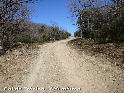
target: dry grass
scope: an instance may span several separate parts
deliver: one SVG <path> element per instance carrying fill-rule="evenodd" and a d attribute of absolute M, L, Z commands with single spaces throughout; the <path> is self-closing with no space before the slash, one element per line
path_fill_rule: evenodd
<path fill-rule="evenodd" d="M 121 43 L 116 44 L 118 43 L 111 43 L 101 44 L 97 44 L 92 41 L 88 40 L 84 39 L 86 40 L 83 40 L 79 38 L 74 40 L 73 40 L 68 43 L 72 46 L 73 44 L 73 48 L 76 48 L 81 50 L 79 51 L 84 51 L 89 54 L 95 56 L 100 56 L 98 55 L 103 56 L 107 59 L 110 60 L 110 61 L 118 66 L 124 67 L 124 45 Z"/>

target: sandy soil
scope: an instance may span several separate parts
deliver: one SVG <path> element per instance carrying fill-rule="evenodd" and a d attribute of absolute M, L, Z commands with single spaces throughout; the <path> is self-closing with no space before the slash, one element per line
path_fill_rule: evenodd
<path fill-rule="evenodd" d="M 67 42 L 75 38 L 71 37 L 69 39 L 53 42 L 55 43 L 49 43 L 42 45 L 40 45 L 39 55 L 33 60 L 32 64 L 29 69 L 29 73 L 25 75 L 23 75 L 23 82 L 20 84 L 17 83 L 14 87 L 15 88 L 19 86 L 20 90 L 11 91 L 6 88 L 6 90 L 2 90 L 0 93 L 124 93 L 124 71 L 118 67 L 114 66 L 110 62 L 103 58 L 99 57 L 88 56 L 87 54 L 83 53 L 79 54 L 77 50 L 73 49 L 67 45 Z"/>

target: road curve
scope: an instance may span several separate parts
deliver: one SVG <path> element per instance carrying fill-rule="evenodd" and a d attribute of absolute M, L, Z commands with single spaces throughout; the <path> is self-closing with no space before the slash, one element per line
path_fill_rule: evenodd
<path fill-rule="evenodd" d="M 33 64 L 31 68 L 32 68 L 30 72 L 24 80 L 23 84 L 20 86 L 24 88 L 23 89 L 22 91 L 18 91 L 18 93 L 124 93 L 124 75 L 123 70 L 119 69 L 119 68 L 114 66 L 109 62 L 105 59 L 100 57 L 91 57 L 84 53 L 80 54 L 77 51 L 77 50 L 70 48 L 67 44 L 68 41 L 73 39 L 75 38 L 69 38 L 69 39 L 58 41 L 57 41 L 53 43 L 48 43 L 44 45 L 40 45 L 39 47 L 40 47 L 39 55 L 36 60 L 35 58 L 34 60 L 35 64 Z"/>

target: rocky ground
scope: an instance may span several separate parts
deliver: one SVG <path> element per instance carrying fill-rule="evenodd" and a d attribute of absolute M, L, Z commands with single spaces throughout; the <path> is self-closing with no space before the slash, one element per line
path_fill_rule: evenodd
<path fill-rule="evenodd" d="M 2 92 L 1 91 L 2 90 L 5 88 L 3 87 L 16 86 L 16 84 L 21 84 L 23 81 L 22 76 L 26 75 L 28 73 L 29 67 L 33 64 L 32 60 L 37 57 L 38 53 L 37 50 L 38 52 L 38 48 L 37 44 L 27 45 L 29 44 L 19 44 L 19 45 L 12 49 L 7 51 L 6 52 L 5 54 L 0 56 L 0 88 L 0 93 L 4 93 Z"/>
<path fill-rule="evenodd" d="M 67 38 L 69 39 L 43 44 L 44 45 L 25 46 L 20 48 L 14 49 L 10 52 L 9 52 L 5 55 L 0 57 L 1 63 L 0 84 L 0 93 L 124 93 L 124 71 L 120 68 L 117 66 L 112 65 L 111 62 L 103 57 L 99 56 L 91 56 L 82 51 L 81 53 L 75 48 L 73 48 L 68 45 L 68 42 L 75 39 L 74 37 Z M 15 90 L 16 86 L 22 89 L 16 91 L 12 90 L 12 86 Z M 6 90 L 3 89 L 5 88 Z"/>
<path fill-rule="evenodd" d="M 114 64 L 121 67 L 122 68 L 124 68 L 124 44 L 122 43 L 111 43 L 101 44 L 97 44 L 92 41 L 84 39 L 85 40 L 83 40 L 79 38 L 78 38 L 76 39 L 75 39 L 69 42 L 69 45 L 71 45 L 71 47 L 75 48 L 80 51 L 85 51 L 86 54 L 88 54 L 92 56 L 100 56 L 105 58 L 112 62 Z"/>

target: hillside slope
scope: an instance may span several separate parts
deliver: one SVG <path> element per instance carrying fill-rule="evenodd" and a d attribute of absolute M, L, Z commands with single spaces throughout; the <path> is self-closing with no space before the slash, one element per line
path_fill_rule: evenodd
<path fill-rule="evenodd" d="M 52 43 L 48 43 L 43 45 L 39 45 L 39 49 L 37 58 L 34 58 L 33 63 L 30 67 L 29 73 L 25 75 L 23 75 L 23 82 L 19 83 L 15 83 L 17 84 L 12 87 L 19 87 L 23 89 L 19 91 L 9 91 L 1 89 L 1 93 L 15 93 L 13 92 L 22 93 L 124 93 L 124 87 L 123 89 L 124 83 L 124 71 L 117 67 L 112 65 L 110 62 L 103 58 L 99 57 L 88 56 L 88 55 L 84 53 L 80 54 L 74 49 L 70 48 L 67 44 L 67 42 L 75 38 L 71 37 L 68 39 L 59 41 Z M 31 90 L 27 90 L 27 88 L 31 88 L 29 87 L 35 88 L 37 87 L 41 89 L 37 90 L 38 89 Z M 3 87 L 5 87 L 10 85 L 6 85 Z"/>

